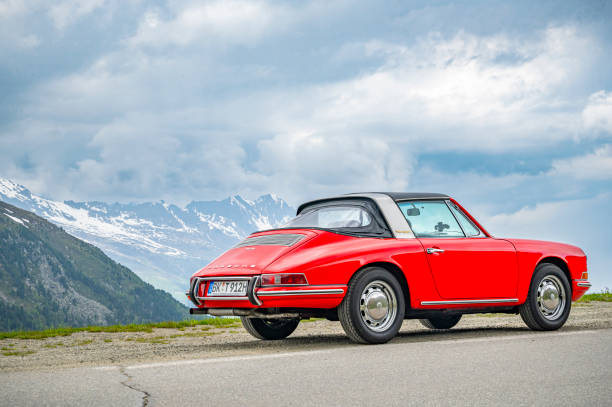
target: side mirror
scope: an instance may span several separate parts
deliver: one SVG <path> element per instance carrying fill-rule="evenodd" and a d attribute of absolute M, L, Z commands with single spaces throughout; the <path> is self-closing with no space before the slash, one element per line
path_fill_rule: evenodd
<path fill-rule="evenodd" d="M 412 208 L 408 208 L 406 211 L 406 215 L 409 216 L 418 216 L 420 215 L 420 211 L 418 208 L 414 207 Z"/>

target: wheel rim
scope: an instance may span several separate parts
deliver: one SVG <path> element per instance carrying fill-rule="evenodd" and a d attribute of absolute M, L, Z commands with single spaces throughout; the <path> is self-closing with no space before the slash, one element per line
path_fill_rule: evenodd
<path fill-rule="evenodd" d="M 565 289 L 560 279 L 552 275 L 548 275 L 541 280 L 538 286 L 537 299 L 538 308 L 542 316 L 550 321 L 558 319 L 562 314 L 565 308 L 566 300 Z"/>
<path fill-rule="evenodd" d="M 394 323 L 397 312 L 397 299 L 394 291 L 388 283 L 380 280 L 375 280 L 367 285 L 364 289 L 360 297 L 360 315 L 362 320 L 367 327 L 373 331 L 380 332 L 387 330 Z"/>

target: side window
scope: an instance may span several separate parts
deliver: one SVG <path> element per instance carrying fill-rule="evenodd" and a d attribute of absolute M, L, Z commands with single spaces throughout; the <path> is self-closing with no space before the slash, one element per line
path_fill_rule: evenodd
<path fill-rule="evenodd" d="M 479 228 L 474 225 L 467 217 L 456 205 L 449 201 L 449 205 L 452 211 L 458 220 L 462 227 L 468 237 L 474 237 L 483 236 L 483 235 Z"/>
<path fill-rule="evenodd" d="M 403 202 L 399 203 L 399 207 L 409 223 L 416 237 L 465 237 L 459 225 L 444 201 L 415 201 L 413 202 Z"/>

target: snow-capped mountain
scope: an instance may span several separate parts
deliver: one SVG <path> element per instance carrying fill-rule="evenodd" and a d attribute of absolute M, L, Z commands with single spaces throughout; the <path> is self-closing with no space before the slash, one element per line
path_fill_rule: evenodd
<path fill-rule="evenodd" d="M 110 257 L 134 271 L 141 278 L 158 288 L 166 290 L 183 302 L 189 276 L 253 231 L 272 228 L 285 223 L 296 211 L 281 199 L 273 195 L 264 195 L 252 202 L 235 195 L 221 201 L 194 201 L 183 207 L 163 202 L 135 203 L 76 202 L 70 201 L 60 202 L 47 199 L 33 194 L 25 187 L 0 177 L 0 200 L 32 212 L 64 228 L 67 232 L 100 248 Z"/>

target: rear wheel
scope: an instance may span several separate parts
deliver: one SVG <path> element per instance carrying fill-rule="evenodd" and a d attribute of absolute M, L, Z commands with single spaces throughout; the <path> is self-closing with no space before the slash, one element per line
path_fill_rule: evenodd
<path fill-rule="evenodd" d="M 563 326 L 569 316 L 571 305 L 571 290 L 568 279 L 561 269 L 557 266 L 552 264 L 541 264 L 536 269 L 533 276 L 526 301 L 521 305 L 519 309 L 521 317 L 528 327 L 534 330 L 556 330 Z"/>
<path fill-rule="evenodd" d="M 397 279 L 387 270 L 379 267 L 370 267 L 359 271 L 350 281 L 346 296 L 338 308 L 338 315 L 344 330 L 349 338 L 356 342 L 363 343 L 385 343 L 394 337 L 400 329 L 405 313 L 405 304 L 403 291 Z"/>
<path fill-rule="evenodd" d="M 460 313 L 456 315 L 444 316 L 426 319 L 420 319 L 420 323 L 424 326 L 430 329 L 436 329 L 440 330 L 445 329 L 449 329 L 453 327 L 458 323 L 462 316 Z"/>
<path fill-rule="evenodd" d="M 291 318 L 269 319 L 253 318 L 241 317 L 241 321 L 245 329 L 253 336 L 259 339 L 266 340 L 277 340 L 286 338 L 295 331 L 300 321 L 299 319 Z"/>

